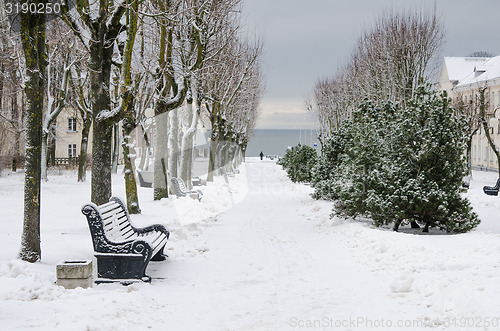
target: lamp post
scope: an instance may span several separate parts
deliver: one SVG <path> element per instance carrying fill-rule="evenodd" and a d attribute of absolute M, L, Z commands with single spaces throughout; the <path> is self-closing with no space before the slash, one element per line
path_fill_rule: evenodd
<path fill-rule="evenodd" d="M 147 108 L 146 110 L 145 108 L 144 115 L 149 118 L 153 118 L 155 114 L 155 112 L 153 108 Z"/>
<path fill-rule="evenodd" d="M 489 122 L 489 126 L 492 127 L 498 126 L 499 122 L 500 124 L 499 118 L 500 120 L 500 112 L 498 113 L 496 111 L 500 109 L 500 105 L 499 107 L 496 107 L 493 112 L 493 117 L 490 118 Z"/>

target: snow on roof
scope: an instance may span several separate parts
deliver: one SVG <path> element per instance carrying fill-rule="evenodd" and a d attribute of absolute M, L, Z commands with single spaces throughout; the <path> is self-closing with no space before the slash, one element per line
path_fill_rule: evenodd
<path fill-rule="evenodd" d="M 485 83 L 488 81 L 500 78 L 500 55 L 489 59 L 485 63 L 475 66 L 472 71 L 457 84 L 456 88 L 459 89 L 462 87 L 464 87 L 476 84 Z"/>
<path fill-rule="evenodd" d="M 473 71 L 476 66 L 480 66 L 492 58 L 489 57 L 445 57 L 444 60 L 448 74 L 449 81 L 460 81 L 469 75 Z"/>

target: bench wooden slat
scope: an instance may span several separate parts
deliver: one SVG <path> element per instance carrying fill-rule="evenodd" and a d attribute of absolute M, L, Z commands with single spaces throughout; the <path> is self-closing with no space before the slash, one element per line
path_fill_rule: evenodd
<path fill-rule="evenodd" d="M 154 248 L 153 252 L 153 256 L 157 254 L 165 245 L 168 239 L 166 236 L 163 236 L 162 240 L 159 242 L 158 243 L 156 247 Z"/>
<path fill-rule="evenodd" d="M 108 236 L 121 237 L 126 233 L 133 230 L 130 224 L 124 223 L 120 226 L 117 226 L 110 229 L 106 232 L 107 237 Z"/>
<path fill-rule="evenodd" d="M 121 209 L 119 204 L 115 203 L 117 202 L 112 201 L 112 202 L 107 203 L 103 205 L 99 206 L 99 210 L 103 216 L 104 218 L 104 214 L 105 214 L 110 211 L 114 209 Z M 102 208 L 100 207 L 103 206 Z"/>
<path fill-rule="evenodd" d="M 120 224 L 124 220 L 128 220 L 127 217 L 127 215 L 123 212 L 121 212 L 121 213 L 113 215 L 112 215 L 103 221 L 106 226 L 116 226 L 116 224 Z"/>
<path fill-rule="evenodd" d="M 107 235 L 114 234 L 116 233 L 114 232 L 123 232 L 121 233 L 128 231 L 128 228 L 132 228 L 130 224 L 130 223 L 127 222 L 127 218 L 123 220 L 114 222 L 104 227 L 104 231 L 105 230 Z"/>
<path fill-rule="evenodd" d="M 137 238 L 137 234 L 135 232 L 131 227 L 128 228 L 121 231 L 121 237 L 125 239 L 123 240 L 128 240 Z"/>
<path fill-rule="evenodd" d="M 126 215 L 125 210 L 124 212 L 121 208 L 119 209 L 114 209 L 109 211 L 105 213 L 101 213 L 104 221 L 105 222 L 109 221 L 107 220 L 117 215 L 123 216 Z"/>

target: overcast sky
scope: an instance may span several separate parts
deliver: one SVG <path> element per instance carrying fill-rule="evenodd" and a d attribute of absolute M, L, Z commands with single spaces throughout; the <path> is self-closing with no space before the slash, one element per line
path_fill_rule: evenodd
<path fill-rule="evenodd" d="M 500 29 L 498 25 L 500 13 L 500 0 L 494 0 L 325 0 L 245 0 L 244 16 L 246 16 L 249 29 L 262 34 L 265 40 L 264 71 L 266 83 L 266 91 L 262 100 L 257 128 L 277 128 L 286 129 L 315 128 L 314 115 L 305 111 L 304 100 L 311 95 L 314 84 L 320 78 L 334 75 L 338 67 L 347 61 L 357 38 L 384 9 L 420 8 L 431 9 L 435 6 L 444 23 L 446 32 L 446 41 L 441 56 L 466 56 L 475 51 L 487 51 L 496 55 L 500 55 Z"/>

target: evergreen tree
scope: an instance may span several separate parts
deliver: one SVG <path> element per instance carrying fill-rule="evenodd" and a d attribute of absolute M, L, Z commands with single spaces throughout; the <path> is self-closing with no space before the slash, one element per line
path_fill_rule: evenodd
<path fill-rule="evenodd" d="M 372 218 L 377 226 L 394 222 L 395 231 L 404 222 L 422 225 L 426 233 L 430 227 L 436 227 L 451 232 L 466 232 L 477 226 L 479 222 L 467 199 L 461 197 L 459 193 L 462 177 L 466 174 L 467 164 L 465 159 L 466 137 L 466 123 L 455 115 L 446 94 L 439 95 L 431 89 L 429 84 L 424 84 L 417 89 L 413 98 L 402 108 L 389 102 L 379 106 L 367 100 L 353 114 L 352 123 L 347 122 L 339 136 L 350 138 L 341 140 L 337 137 L 332 146 L 314 169 L 313 181 L 317 197 L 323 197 L 336 198 L 335 213 L 352 216 L 364 215 Z M 341 148 L 335 145 L 343 141 Z M 328 166 L 328 159 L 333 161 Z"/>
<path fill-rule="evenodd" d="M 336 170 L 340 177 L 334 189 L 339 195 L 336 205 L 338 212 L 351 216 L 370 213 L 370 199 L 380 196 L 384 193 L 383 178 L 386 173 L 385 169 L 390 163 L 387 159 L 390 146 L 386 143 L 396 108 L 390 101 L 381 107 L 366 99 L 353 114 L 353 119 L 350 129 L 351 138 L 346 146 L 341 166 Z"/>
<path fill-rule="evenodd" d="M 318 158 L 317 162 L 312 169 L 311 185 L 315 188 L 315 192 L 311 196 L 316 199 L 329 200 L 339 199 L 338 192 L 333 189 L 336 182 L 341 179 L 337 170 L 342 163 L 342 156 L 346 151 L 346 149 L 352 138 L 351 130 L 352 122 L 345 120 L 338 131 L 333 132 L 332 135 L 323 142 L 322 151 L 322 155 Z"/>
<path fill-rule="evenodd" d="M 293 147 L 287 151 L 283 158 L 280 159 L 277 163 L 283 166 L 287 173 L 290 179 L 294 182 L 310 182 L 312 178 L 312 167 L 316 164 L 317 156 L 316 151 L 312 147 L 305 145 L 299 144 Z"/>
<path fill-rule="evenodd" d="M 389 213 L 395 221 L 395 230 L 403 220 L 414 221 L 424 226 L 424 232 L 428 231 L 429 227 L 438 227 L 446 231 L 465 232 L 477 226 L 479 222 L 477 215 L 473 212 L 468 200 L 460 196 L 459 189 L 463 177 L 467 171 L 467 164 L 465 156 L 467 130 L 465 121 L 456 116 L 445 93 L 439 95 L 430 89 L 430 85 L 422 85 L 417 89 L 415 97 L 408 103 L 406 108 L 400 110 L 397 114 L 391 137 L 393 149 L 390 158 L 395 167 L 390 167 L 391 171 L 387 177 L 387 183 L 388 189 L 385 201 L 382 205 L 382 215 L 387 214 L 386 209 L 392 209 Z"/>

